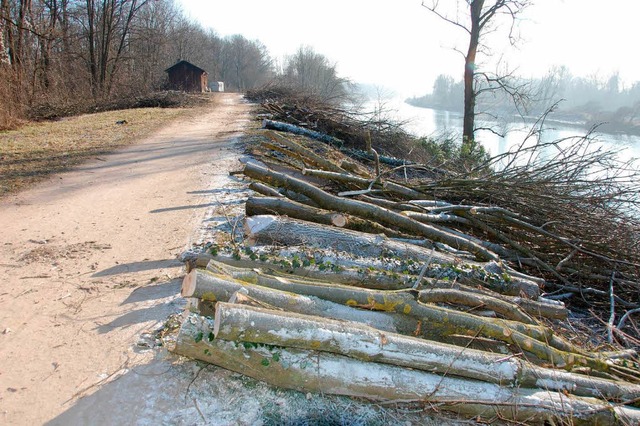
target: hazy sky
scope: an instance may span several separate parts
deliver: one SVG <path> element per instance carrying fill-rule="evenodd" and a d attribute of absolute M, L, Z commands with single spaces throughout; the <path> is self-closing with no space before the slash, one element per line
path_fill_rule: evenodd
<path fill-rule="evenodd" d="M 452 49 L 456 46 L 466 48 L 462 31 L 444 23 L 421 6 L 421 0 L 330 0 L 316 1 L 294 0 L 177 0 L 187 15 L 221 35 L 241 34 L 250 39 L 259 39 L 276 60 L 293 53 L 302 45 L 308 45 L 337 64 L 340 75 L 358 82 L 393 88 L 401 96 L 422 95 L 430 91 L 437 74 L 448 74 L 460 79 L 463 68 L 463 57 Z M 494 57 L 503 54 L 510 67 L 516 68 L 521 76 L 539 76 L 554 65 L 566 65 L 574 75 L 586 76 L 595 75 L 605 78 L 616 70 L 627 84 L 640 80 L 640 60 L 636 43 L 640 13 L 640 3 L 635 0 L 539 0 L 528 9 L 524 20 L 518 24 L 522 39 L 518 49 L 507 52 L 499 48 Z M 454 0 L 442 0 L 443 5 Z"/>

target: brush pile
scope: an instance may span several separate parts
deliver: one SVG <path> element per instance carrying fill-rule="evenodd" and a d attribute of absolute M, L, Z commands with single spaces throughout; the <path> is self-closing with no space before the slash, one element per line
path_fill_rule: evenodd
<path fill-rule="evenodd" d="M 603 157 L 571 147 L 542 163 L 525 143 L 518 151 L 460 172 L 403 161 L 390 165 L 371 142 L 376 135 L 352 142 L 345 129 L 367 129 L 365 124 L 351 125 L 349 119 L 315 119 L 323 126 L 297 126 L 311 121 L 309 115 L 284 122 L 268 121 L 264 125 L 308 135 L 341 139 L 341 147 L 304 136 L 264 130 L 250 149 L 253 156 L 242 171 L 256 195 L 247 199 L 243 239 L 189 258 L 190 271 L 183 281 L 182 295 L 190 299 L 193 312 L 186 317 L 173 345 L 174 352 L 208 362 L 284 388 L 361 397 L 387 403 L 415 403 L 487 419 L 603 424 L 640 421 L 640 369 L 634 349 L 603 351 L 603 339 L 575 334 L 570 313 L 558 295 L 579 307 L 585 301 L 598 309 L 597 314 L 622 312 L 623 323 L 605 322 L 610 342 L 636 346 L 638 333 L 632 316 L 638 305 L 638 225 L 632 213 L 615 204 L 635 205 L 636 197 L 618 175 L 587 182 L 580 166 L 599 164 Z M 263 98 L 267 111 L 281 111 L 280 119 L 304 108 L 276 106 L 267 93 Z M 587 210 L 601 223 L 596 228 Z M 497 172 L 494 163 L 506 160 Z M 604 231 L 608 240 L 599 239 Z"/>

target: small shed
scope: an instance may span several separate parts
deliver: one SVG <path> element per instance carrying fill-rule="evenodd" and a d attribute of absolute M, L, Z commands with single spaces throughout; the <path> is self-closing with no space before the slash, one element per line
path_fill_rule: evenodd
<path fill-rule="evenodd" d="M 182 60 L 164 71 L 168 73 L 169 85 L 170 89 L 175 90 L 179 90 L 189 92 L 206 92 L 208 87 L 207 76 L 207 72 L 204 70 L 184 60 Z"/>

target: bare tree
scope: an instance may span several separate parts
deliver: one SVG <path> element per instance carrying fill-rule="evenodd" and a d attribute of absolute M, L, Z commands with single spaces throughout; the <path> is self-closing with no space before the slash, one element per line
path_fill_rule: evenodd
<path fill-rule="evenodd" d="M 88 47 L 88 56 L 87 60 L 90 71 L 92 92 L 95 98 L 109 95 L 113 86 L 114 80 L 126 49 L 128 45 L 133 23 L 139 11 L 147 4 L 149 0 L 86 0 L 86 35 L 86 40 Z"/>
<path fill-rule="evenodd" d="M 497 87 L 508 91 L 510 95 L 520 96 L 519 86 L 510 84 L 505 76 L 494 74 L 477 72 L 477 56 L 484 48 L 489 48 L 482 43 L 486 34 L 497 30 L 496 22 L 502 18 L 510 21 L 508 36 L 509 41 L 513 44 L 516 39 L 514 35 L 514 25 L 518 16 L 531 2 L 530 0 L 456 0 L 455 7 L 451 7 L 452 2 L 447 2 L 447 6 L 441 5 L 439 0 L 422 1 L 422 6 L 443 20 L 466 32 L 469 38 L 468 50 L 463 55 L 465 60 L 464 77 L 464 109 L 463 132 L 463 144 L 474 145 L 475 135 L 476 100 L 480 92 L 478 76 L 483 78 L 485 85 L 482 91 L 493 90 Z"/>
<path fill-rule="evenodd" d="M 241 35 L 234 35 L 225 39 L 220 53 L 221 67 L 221 77 L 229 87 L 235 90 L 242 91 L 254 88 L 269 80 L 272 74 L 271 65 L 272 63 L 266 48 L 262 43 L 256 40 L 249 40 Z"/>
<path fill-rule="evenodd" d="M 295 54 L 290 56 L 285 60 L 284 73 L 284 77 L 288 84 L 290 84 L 304 91 L 317 96 L 326 101 L 340 101 L 345 97 L 347 80 L 338 76 L 337 72 L 336 65 L 331 63 L 324 55 L 315 52 L 311 47 L 305 46 L 301 46 Z"/>

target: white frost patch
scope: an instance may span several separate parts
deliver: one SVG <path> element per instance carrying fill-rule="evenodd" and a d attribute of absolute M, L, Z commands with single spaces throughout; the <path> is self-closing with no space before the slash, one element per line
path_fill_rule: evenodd
<path fill-rule="evenodd" d="M 561 380 L 545 379 L 540 378 L 536 380 L 536 386 L 541 389 L 564 390 L 571 392 L 575 391 L 577 387 L 575 383 L 565 381 Z"/>

